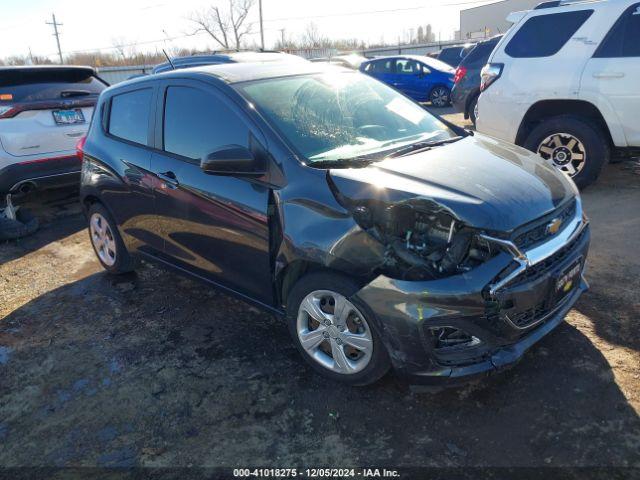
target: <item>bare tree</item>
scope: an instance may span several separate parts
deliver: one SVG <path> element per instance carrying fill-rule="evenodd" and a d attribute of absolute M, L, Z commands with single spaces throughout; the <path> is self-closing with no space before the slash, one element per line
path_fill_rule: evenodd
<path fill-rule="evenodd" d="M 324 36 L 320 33 L 318 28 L 316 24 L 311 21 L 306 27 L 305 31 L 302 35 L 301 43 L 303 48 L 313 49 L 314 48 L 323 48 L 330 47 L 332 43 L 330 39 Z"/>
<path fill-rule="evenodd" d="M 248 16 L 256 0 L 228 0 L 228 8 L 222 8 L 216 5 L 212 5 L 207 9 L 195 12 L 190 16 L 190 20 L 195 23 L 197 27 L 194 33 L 201 32 L 205 32 L 224 49 L 231 49 L 233 44 L 236 51 L 241 48 L 243 38 L 252 32 L 251 23 L 246 22 Z"/>

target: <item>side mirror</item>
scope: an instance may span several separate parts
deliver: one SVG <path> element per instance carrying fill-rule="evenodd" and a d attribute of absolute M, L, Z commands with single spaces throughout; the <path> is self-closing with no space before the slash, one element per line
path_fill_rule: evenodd
<path fill-rule="evenodd" d="M 265 174 L 266 170 L 262 161 L 256 159 L 253 153 L 245 147 L 233 144 L 221 147 L 207 154 L 202 157 L 200 166 L 203 171 L 208 174 L 224 175 L 251 176 L 260 176 Z"/>

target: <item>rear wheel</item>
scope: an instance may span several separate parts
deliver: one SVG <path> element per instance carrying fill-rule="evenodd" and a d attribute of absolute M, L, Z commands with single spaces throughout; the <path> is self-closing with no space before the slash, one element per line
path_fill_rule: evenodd
<path fill-rule="evenodd" d="M 543 121 L 530 132 L 524 143 L 524 147 L 538 154 L 561 171 L 571 177 L 579 188 L 585 188 L 596 180 L 605 164 L 609 161 L 610 151 L 607 138 L 600 128 L 588 120 L 571 116 L 558 116 Z"/>
<path fill-rule="evenodd" d="M 469 113 L 469 117 L 475 128 L 478 114 L 478 96 L 475 96 L 470 102 L 468 111 Z"/>
<path fill-rule="evenodd" d="M 98 259 L 102 265 L 109 273 L 116 274 L 122 274 L 130 272 L 134 269 L 135 265 L 121 238 L 116 225 L 108 211 L 100 203 L 94 203 L 89 210 L 89 233 L 91 242 Z"/>
<path fill-rule="evenodd" d="M 341 275 L 323 272 L 310 274 L 302 278 L 293 288 L 289 296 L 287 310 L 290 332 L 299 351 L 312 368 L 324 376 L 351 385 L 366 385 L 377 381 L 388 371 L 390 364 L 386 350 L 372 322 L 350 298 L 360 287 L 350 279 Z"/>
<path fill-rule="evenodd" d="M 436 86 L 431 92 L 429 97 L 431 102 L 432 106 L 440 108 L 446 107 L 450 102 L 450 98 L 451 92 L 447 87 L 441 86 Z"/>

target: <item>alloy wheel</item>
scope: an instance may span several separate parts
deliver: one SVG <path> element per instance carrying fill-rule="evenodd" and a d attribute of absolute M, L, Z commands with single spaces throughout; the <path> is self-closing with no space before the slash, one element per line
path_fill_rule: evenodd
<path fill-rule="evenodd" d="M 443 107 L 447 105 L 449 101 L 449 94 L 446 88 L 442 87 L 438 87 L 432 92 L 431 97 L 431 101 L 433 106 L 439 107 Z"/>
<path fill-rule="evenodd" d="M 349 375 L 362 371 L 370 362 L 373 351 L 373 340 L 371 330 L 365 318 L 351 302 L 344 296 L 328 290 L 318 290 L 310 293 L 304 298 L 299 307 L 297 319 L 297 333 L 300 343 L 306 352 L 313 360 L 327 369 L 340 374 Z"/>
<path fill-rule="evenodd" d="M 99 213 L 94 213 L 90 219 L 90 228 L 91 240 L 96 251 L 101 261 L 106 265 L 110 267 L 114 265 L 116 261 L 116 242 L 112 231 L 106 219 Z"/>
<path fill-rule="evenodd" d="M 584 144 L 576 137 L 567 133 L 555 133 L 546 137 L 538 146 L 537 152 L 542 158 L 552 161 L 555 167 L 572 177 L 580 173 L 584 167 L 586 159 L 586 150 Z"/>

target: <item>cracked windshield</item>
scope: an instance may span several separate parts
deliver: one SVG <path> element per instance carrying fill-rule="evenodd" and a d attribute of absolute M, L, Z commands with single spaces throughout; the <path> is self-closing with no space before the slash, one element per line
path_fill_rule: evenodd
<path fill-rule="evenodd" d="M 297 152 L 309 162 L 348 160 L 356 158 L 379 159 L 399 148 L 418 142 L 450 140 L 456 135 L 441 121 L 394 90 L 368 77 L 355 73 L 330 73 L 317 75 L 272 79 L 250 83 L 241 87 L 242 91 L 275 126 Z"/>

